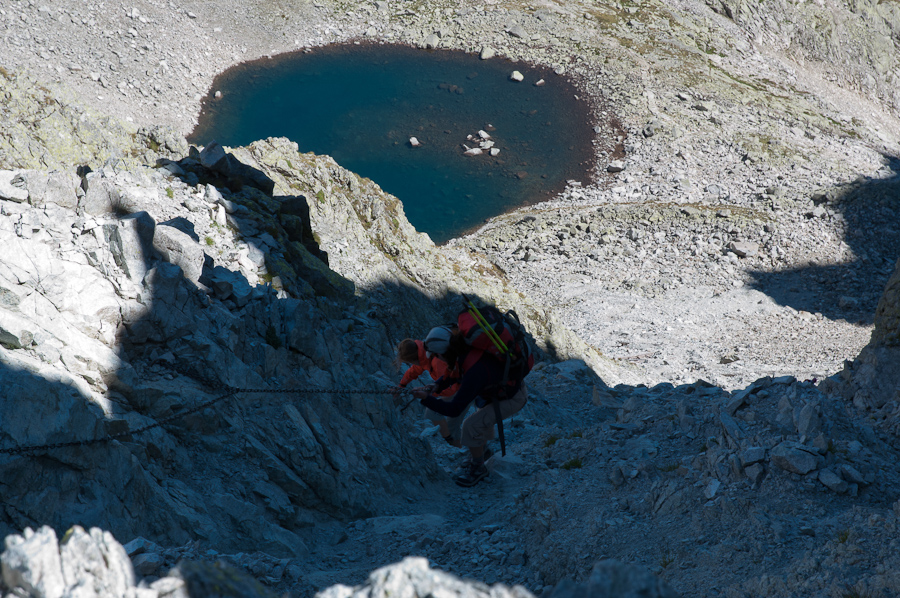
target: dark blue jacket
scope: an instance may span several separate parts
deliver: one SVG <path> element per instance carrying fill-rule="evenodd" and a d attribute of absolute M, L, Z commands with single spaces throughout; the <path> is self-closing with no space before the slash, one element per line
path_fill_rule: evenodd
<path fill-rule="evenodd" d="M 498 397 L 504 374 L 504 365 L 497 357 L 485 352 L 472 366 L 462 373 L 459 389 L 450 401 L 444 400 L 432 395 L 420 400 L 422 405 L 442 415 L 449 417 L 455 417 L 465 412 L 469 405 L 480 396 L 486 401 L 490 401 Z M 522 386 L 520 380 L 509 386 L 504 398 L 510 398 L 516 394 Z M 460 364 L 465 360 L 465 355 L 460 357 Z M 442 381 L 438 381 L 439 386 Z"/>

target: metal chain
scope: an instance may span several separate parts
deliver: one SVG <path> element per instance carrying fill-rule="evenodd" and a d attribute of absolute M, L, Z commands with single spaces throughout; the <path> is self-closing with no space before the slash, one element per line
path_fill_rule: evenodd
<path fill-rule="evenodd" d="M 138 435 L 150 430 L 170 423 L 178 418 L 186 416 L 201 410 L 234 394 L 232 391 L 210 400 L 206 401 L 187 410 L 170 416 L 159 421 L 134 430 L 126 431 L 108 435 L 103 437 L 91 439 L 48 444 L 5 448 L 0 448 L 0 454 L 17 454 L 34 452 L 53 449 L 89 445 L 108 442 L 127 436 Z"/>
<path fill-rule="evenodd" d="M 365 395 L 400 394 L 412 392 L 408 389 L 363 390 L 310 388 L 304 389 L 245 389 L 228 386 L 220 381 L 207 379 L 194 370 L 188 368 L 170 367 L 166 363 L 166 367 L 189 377 L 198 379 L 208 386 L 225 391 L 222 395 L 204 402 L 154 423 L 132 430 L 120 432 L 102 437 L 91 439 L 38 445 L 0 448 L 0 454 L 18 454 L 31 453 L 61 448 L 89 446 L 95 444 L 110 442 L 126 436 L 135 436 L 156 428 L 166 425 L 178 419 L 197 412 L 229 397 L 239 394 L 261 393 L 272 394 L 296 394 L 305 395 L 320 394 Z"/>

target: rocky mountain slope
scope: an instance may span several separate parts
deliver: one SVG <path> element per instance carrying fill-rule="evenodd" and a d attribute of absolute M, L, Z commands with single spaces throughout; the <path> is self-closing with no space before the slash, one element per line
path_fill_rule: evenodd
<path fill-rule="evenodd" d="M 0 408 L 0 528 L 9 538 L 2 558 L 4 590 L 42 597 L 83 585 L 102 595 L 182 593 L 193 562 L 238 566 L 267 587 L 241 590 L 309 595 L 319 591 L 344 597 L 401 586 L 415 592 L 487 593 L 479 583 L 459 583 L 434 569 L 496 585 L 494 592 L 615 595 L 643 591 L 662 596 L 892 596 L 900 592 L 896 573 L 898 302 L 896 10 L 892 3 L 559 3 L 440 6 L 429 2 L 317 2 L 92 4 L 17 0 L 0 7 L 0 237 L 0 373 L 5 391 Z M 555 200 L 497 218 L 476 233 L 438 248 L 408 225 L 399 201 L 325 157 L 303 154 L 287 139 L 262 140 L 244 148 L 191 148 L 183 141 L 217 72 L 241 60 L 352 38 L 460 49 L 546 63 L 575 78 L 595 104 L 597 164 Z M 529 379 L 532 401 L 509 426 L 510 454 L 490 460 L 491 481 L 468 491 L 453 486 L 448 475 L 461 459 L 412 408 L 401 410 L 383 389 L 399 376 L 391 360 L 394 343 L 453 316 L 462 291 L 519 311 L 545 354 Z M 123 542 L 136 577 L 65 562 L 73 546 L 99 551 L 128 570 L 115 541 L 102 528 Z M 64 579 L 48 593 L 32 573 L 55 554 Z M 388 568 L 409 554 L 427 557 Z"/>

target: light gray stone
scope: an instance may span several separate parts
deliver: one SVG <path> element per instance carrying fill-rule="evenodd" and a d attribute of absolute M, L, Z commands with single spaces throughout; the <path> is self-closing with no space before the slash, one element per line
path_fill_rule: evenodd
<path fill-rule="evenodd" d="M 223 147 L 215 141 L 211 141 L 199 152 L 199 159 L 202 166 L 211 170 L 216 170 L 219 165 L 226 159 L 226 153 Z"/>
<path fill-rule="evenodd" d="M 17 171 L 0 171 L 0 200 L 13 201 L 11 202 L 22 203 L 28 200 L 29 195 L 22 172 Z"/>
<path fill-rule="evenodd" d="M 752 257 L 757 255 L 759 251 L 759 246 L 756 242 L 742 241 L 737 241 L 729 243 L 729 249 L 739 257 L 742 258 Z"/>
<path fill-rule="evenodd" d="M 868 481 L 862 473 L 852 466 L 847 464 L 841 464 L 838 469 L 841 477 L 848 482 L 862 486 L 864 485 L 868 485 Z"/>
<path fill-rule="evenodd" d="M 744 467 L 760 462 L 764 461 L 766 457 L 766 450 L 762 447 L 750 447 L 741 452 L 741 462 Z"/>
<path fill-rule="evenodd" d="M 714 498 L 718 491 L 721 486 L 721 482 L 717 479 L 712 479 L 706 486 L 704 490 L 704 497 L 708 500 Z"/>
<path fill-rule="evenodd" d="M 744 473 L 754 487 L 758 487 L 765 473 L 765 469 L 762 463 L 755 463 L 744 468 Z"/>
<path fill-rule="evenodd" d="M 818 472 L 818 480 L 824 485 L 833 491 L 839 494 L 846 494 L 849 490 L 849 485 L 847 481 L 843 480 L 840 476 L 830 469 L 823 469 Z"/>
<path fill-rule="evenodd" d="M 160 225 L 155 228 L 153 239 L 153 246 L 163 259 L 180 267 L 186 278 L 194 283 L 198 282 L 202 274 L 205 257 L 203 250 L 198 243 L 187 234 L 171 226 Z"/>
<path fill-rule="evenodd" d="M 789 472 L 804 475 L 818 469 L 824 462 L 823 457 L 811 449 L 793 441 L 785 441 L 773 448 L 770 453 L 770 459 L 773 465 Z"/>
<path fill-rule="evenodd" d="M 66 209 L 74 210 L 78 202 L 78 191 L 81 180 L 74 171 L 44 171 L 30 170 L 24 172 L 28 189 L 29 203 L 36 207 L 43 207 L 50 203 Z"/>
<path fill-rule="evenodd" d="M 92 588 L 98 596 L 124 596 L 129 588 L 135 586 L 135 577 L 132 565 L 125 550 L 110 533 L 93 527 L 89 533 L 79 526 L 75 526 L 66 533 L 60 545 L 60 553 L 65 584 L 69 588 Z"/>
<path fill-rule="evenodd" d="M 105 239 L 113 256 L 115 262 L 134 283 L 141 284 L 147 271 L 151 267 L 157 256 L 153 246 L 156 224 L 151 216 L 145 212 L 137 212 L 118 219 L 115 223 L 104 225 L 103 230 Z"/>
<path fill-rule="evenodd" d="M 210 275 L 211 285 L 217 295 L 221 300 L 232 299 L 236 303 L 238 307 L 242 307 L 247 304 L 252 297 L 252 289 L 244 276 L 221 266 L 215 266 Z"/>
<path fill-rule="evenodd" d="M 160 194 L 157 188 L 148 182 L 143 185 L 126 185 L 120 187 L 120 193 L 118 209 L 122 212 L 129 214 L 142 211 L 150 210 L 159 205 L 160 199 Z"/>
<path fill-rule="evenodd" d="M 132 558 L 132 566 L 134 567 L 135 573 L 141 576 L 158 575 L 161 567 L 165 562 L 165 558 L 161 555 L 157 553 L 150 552 L 137 555 Z"/>
<path fill-rule="evenodd" d="M 148 552 L 158 551 L 160 548 L 157 544 L 143 537 L 138 537 L 133 540 L 123 545 L 123 547 L 128 555 L 132 557 Z"/>
<path fill-rule="evenodd" d="M 28 320 L 20 315 L 0 307 L 0 345 L 10 349 L 20 349 L 31 346 L 34 340 L 35 333 L 40 329 L 35 323 Z"/>
<path fill-rule="evenodd" d="M 515 24 L 508 29 L 508 33 L 512 36 L 518 38 L 526 38 L 527 34 L 524 28 L 519 24 Z"/>
<path fill-rule="evenodd" d="M 62 598 L 66 588 L 56 533 L 50 526 L 44 526 L 35 532 L 27 528 L 23 535 L 8 535 L 5 540 L 5 550 L 0 557 L 4 585 L 13 590 L 17 589 L 34 598 Z"/>
<path fill-rule="evenodd" d="M 818 408 L 814 404 L 808 403 L 801 410 L 798 416 L 797 425 L 797 429 L 799 434 L 808 438 L 812 438 L 818 435 L 821 431 L 821 419 L 818 412 Z"/>
<path fill-rule="evenodd" d="M 122 204 L 120 190 L 114 182 L 104 177 L 99 173 L 90 173 L 84 178 L 85 194 L 79 201 L 79 208 L 85 214 L 92 216 L 99 216 L 117 212 Z"/>

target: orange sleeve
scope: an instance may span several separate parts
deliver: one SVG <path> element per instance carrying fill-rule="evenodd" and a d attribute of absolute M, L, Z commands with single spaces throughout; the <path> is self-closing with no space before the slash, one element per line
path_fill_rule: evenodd
<path fill-rule="evenodd" d="M 404 374 L 399 384 L 399 385 L 404 387 L 414 380 L 416 380 L 425 370 L 424 366 L 418 365 L 411 365 Z"/>
<path fill-rule="evenodd" d="M 435 357 L 431 361 L 429 370 L 435 380 L 446 376 L 453 375 L 448 370 L 448 364 L 439 358 Z M 439 396 L 451 396 L 455 394 L 459 387 L 459 383 L 456 383 L 441 392 Z"/>

